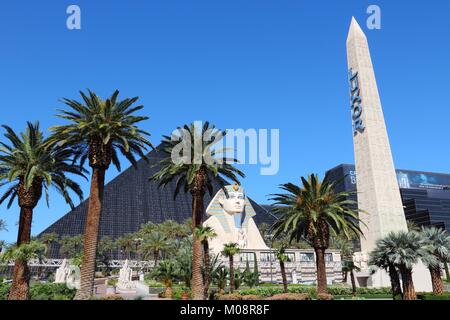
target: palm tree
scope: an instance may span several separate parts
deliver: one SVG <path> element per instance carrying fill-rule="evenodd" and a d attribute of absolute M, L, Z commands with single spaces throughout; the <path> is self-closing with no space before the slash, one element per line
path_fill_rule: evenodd
<path fill-rule="evenodd" d="M 135 115 L 136 111 L 142 109 L 143 105 L 133 106 L 139 97 L 129 98 L 120 101 L 117 99 L 120 92 L 116 90 L 109 98 L 103 100 L 90 90 L 88 95 L 80 92 L 83 102 L 65 98 L 61 100 L 69 107 L 68 111 L 60 110 L 58 117 L 68 120 L 70 124 L 52 127 L 54 141 L 71 147 L 78 153 L 76 158 L 82 167 L 89 158 L 89 165 L 92 169 L 92 173 L 90 193 L 85 231 L 84 251 L 80 282 L 81 287 L 77 292 L 75 299 L 88 299 L 93 293 L 94 278 L 98 231 L 102 207 L 105 175 L 112 162 L 119 172 L 121 169 L 118 152 L 122 154 L 136 167 L 136 156 L 147 159 L 144 153 L 151 144 L 146 137 L 149 133 L 139 128 L 136 124 L 149 118 Z"/>
<path fill-rule="evenodd" d="M 135 247 L 135 237 L 133 234 L 129 233 L 122 236 L 117 239 L 116 242 L 117 247 L 119 247 L 123 254 L 123 258 L 126 259 L 130 260 L 131 258 L 131 253 L 134 251 Z"/>
<path fill-rule="evenodd" d="M 391 248 L 386 246 L 387 242 L 381 240 L 381 239 L 376 242 L 376 246 L 374 250 L 370 254 L 369 264 L 383 269 L 388 272 L 390 278 L 391 286 L 392 291 L 394 299 L 403 298 L 403 294 L 402 290 L 398 271 L 394 263 L 390 260 Z"/>
<path fill-rule="evenodd" d="M 43 234 L 39 237 L 39 241 L 40 241 L 45 244 L 47 248 L 47 252 L 49 252 L 52 244 L 57 242 L 59 238 L 59 236 L 57 233 L 53 232 L 49 233 L 45 233 Z M 42 275 L 42 271 L 43 271 L 42 267 L 39 267 L 38 270 L 38 279 L 41 279 Z"/>
<path fill-rule="evenodd" d="M 49 205 L 49 188 L 53 186 L 73 209 L 74 205 L 68 191 L 72 191 L 82 200 L 83 194 L 78 184 L 66 176 L 67 173 L 85 177 L 83 169 L 73 164 L 71 160 L 73 155 L 70 149 L 55 145 L 43 136 L 38 123 L 33 124 L 28 121 L 26 131 L 18 135 L 9 126 L 2 126 L 6 131 L 5 136 L 10 144 L 0 142 L 0 187 L 7 184 L 7 190 L 0 199 L 0 205 L 8 198 L 7 208 L 11 207 L 16 197 L 20 208 L 19 227 L 17 241 L 19 247 L 23 244 L 29 243 L 31 238 L 31 230 L 33 211 L 40 199 L 44 189 L 47 205 Z M 26 299 L 28 295 L 29 277 L 28 265 L 23 260 L 19 259 L 15 261 L 13 282 L 8 299 L 21 300 Z"/>
<path fill-rule="evenodd" d="M 287 293 L 288 291 L 287 276 L 286 278 L 285 262 L 289 261 L 288 260 L 288 257 L 285 251 L 286 248 L 283 245 L 282 247 L 278 249 L 275 253 L 280 265 L 280 267 L 282 278 L 284 292 Z"/>
<path fill-rule="evenodd" d="M 204 266 L 204 299 L 206 300 L 208 296 L 209 288 L 211 282 L 210 265 L 209 239 L 211 239 L 217 236 L 213 228 L 206 226 L 201 226 L 196 229 L 196 236 L 201 242 L 203 246 Z"/>
<path fill-rule="evenodd" d="M 98 259 L 105 265 L 105 273 L 108 274 L 110 273 L 109 262 L 112 257 L 113 253 L 113 252 L 117 247 L 116 242 L 112 240 L 109 236 L 103 236 L 100 240 L 98 244 L 97 255 Z"/>
<path fill-rule="evenodd" d="M 337 237 L 333 237 L 332 240 L 332 246 L 340 251 L 340 255 L 343 263 L 343 267 L 347 262 L 353 262 L 353 246 L 352 241 L 344 237 L 341 236 Z M 348 274 L 350 271 L 348 268 L 342 268 L 343 278 L 343 282 L 345 283 L 347 282 Z M 346 264 L 347 267 L 352 266 L 348 264 Z"/>
<path fill-rule="evenodd" d="M 155 268 L 158 264 L 158 259 L 161 252 L 169 247 L 169 244 L 165 236 L 158 232 L 154 232 L 143 239 L 143 242 L 141 246 L 142 254 L 143 258 L 146 259 L 153 257 L 154 261 Z"/>
<path fill-rule="evenodd" d="M 335 182 L 331 182 L 326 175 L 323 181 L 320 181 L 317 175 L 311 175 L 306 179 L 301 177 L 302 185 L 298 186 L 291 183 L 284 184 L 279 187 L 287 193 L 281 194 L 274 194 L 272 200 L 275 200 L 274 212 L 280 218 L 273 224 L 274 236 L 276 238 L 282 234 L 289 234 L 291 243 L 294 240 L 299 241 L 303 239 L 314 248 L 316 256 L 317 280 L 317 289 L 319 294 L 327 293 L 325 251 L 329 246 L 331 235 L 337 235 L 341 234 L 348 238 L 353 236 L 362 234 L 359 225 L 360 221 L 358 215 L 358 211 L 351 208 L 357 203 L 347 199 L 352 193 L 344 192 L 334 193 Z"/>
<path fill-rule="evenodd" d="M 237 243 L 229 243 L 224 245 L 224 248 L 222 252 L 222 255 L 229 258 L 229 264 L 230 284 L 230 290 L 232 294 L 234 291 L 234 255 L 238 254 L 240 251 L 240 249 Z"/>
<path fill-rule="evenodd" d="M 231 165 L 238 161 L 225 157 L 227 150 L 216 146 L 227 132 L 216 129 L 207 122 L 201 128 L 195 123 L 177 129 L 178 137 L 175 133 L 170 137 L 165 135 L 160 150 L 166 157 L 158 164 L 161 169 L 150 178 L 160 182 L 160 186 L 165 186 L 171 181 L 176 180 L 174 199 L 182 188 L 192 196 L 192 219 L 193 249 L 192 295 L 194 300 L 202 300 L 204 296 L 202 273 L 202 244 L 195 234 L 195 229 L 202 224 L 204 212 L 204 195 L 207 190 L 211 196 L 213 191 L 212 179 L 224 187 L 226 183 L 222 176 L 238 183 L 237 175 L 244 177 L 243 173 Z"/>
<path fill-rule="evenodd" d="M 360 268 L 354 264 L 353 260 L 344 260 L 342 263 L 342 268 L 343 272 L 345 272 L 346 276 L 349 272 L 350 274 L 350 276 L 352 288 L 352 294 L 355 295 L 356 293 L 356 285 L 354 271 L 360 271 Z"/>
<path fill-rule="evenodd" d="M 416 296 L 412 276 L 412 267 L 421 259 L 426 259 L 429 255 L 429 248 L 421 235 L 414 231 L 408 232 L 402 231 L 400 232 L 391 232 L 385 237 L 376 242 L 375 256 L 372 251 L 372 256 L 378 257 L 381 252 L 381 257 L 396 266 L 399 270 L 401 275 L 403 290 L 403 300 L 415 300 Z"/>
<path fill-rule="evenodd" d="M 229 272 L 228 271 L 226 267 L 222 265 L 220 265 L 215 271 L 213 274 L 213 281 L 217 286 L 219 290 L 219 293 L 222 294 L 225 292 L 226 283 L 227 281 Z"/>
<path fill-rule="evenodd" d="M 64 236 L 59 240 L 60 246 L 60 254 L 67 258 L 73 258 L 77 256 L 81 255 L 84 239 L 83 235 L 77 235 L 75 236 Z"/>
<path fill-rule="evenodd" d="M 169 260 L 164 260 L 160 262 L 155 271 L 155 275 L 165 286 L 166 287 L 164 296 L 167 298 L 171 299 L 173 293 L 172 288 L 173 280 L 176 276 L 176 269 L 175 264 L 173 261 Z"/>
<path fill-rule="evenodd" d="M 434 294 L 440 295 L 444 293 L 444 285 L 441 274 L 441 263 L 447 262 L 450 258 L 450 237 L 445 230 L 434 227 L 428 227 L 426 228 L 422 227 L 421 233 L 425 240 L 431 252 L 431 256 L 435 259 L 424 259 L 429 269 L 431 277 L 433 290 Z"/>

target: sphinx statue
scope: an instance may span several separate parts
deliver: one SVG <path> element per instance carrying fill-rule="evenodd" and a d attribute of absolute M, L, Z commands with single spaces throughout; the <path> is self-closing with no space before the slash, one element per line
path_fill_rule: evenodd
<path fill-rule="evenodd" d="M 249 200 L 245 195 L 244 190 L 240 185 L 235 185 L 226 186 L 226 193 L 222 189 L 218 191 L 208 206 L 206 212 L 209 217 L 202 225 L 211 227 L 215 232 L 218 235 L 209 241 L 211 250 L 216 254 L 221 252 L 225 244 L 230 243 L 237 243 L 240 249 L 255 250 L 267 250 L 269 249 L 265 243 L 253 219 L 256 214 Z"/>

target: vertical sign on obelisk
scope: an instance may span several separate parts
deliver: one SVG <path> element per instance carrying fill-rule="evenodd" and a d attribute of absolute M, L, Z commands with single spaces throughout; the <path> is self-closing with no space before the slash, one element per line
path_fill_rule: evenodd
<path fill-rule="evenodd" d="M 347 40 L 347 54 L 349 73 L 349 79 L 354 148 L 357 180 L 358 207 L 368 213 L 359 215 L 366 225 L 363 229 L 364 235 L 361 239 L 361 249 L 366 255 L 374 248 L 376 240 L 393 231 L 407 230 L 406 221 L 392 157 L 390 145 L 386 128 L 374 71 L 372 63 L 367 38 L 356 21 L 353 17 Z"/>

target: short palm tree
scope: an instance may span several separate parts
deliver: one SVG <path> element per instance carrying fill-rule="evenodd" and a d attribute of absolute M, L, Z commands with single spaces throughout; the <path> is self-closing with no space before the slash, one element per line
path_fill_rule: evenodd
<path fill-rule="evenodd" d="M 72 208 L 74 207 L 69 191 L 74 192 L 81 200 L 84 196 L 78 184 L 65 175 L 70 174 L 84 176 L 83 169 L 73 164 L 71 160 L 73 155 L 70 149 L 50 143 L 49 139 L 44 137 L 37 122 L 35 124 L 28 122 L 26 131 L 18 135 L 9 126 L 3 126 L 6 131 L 5 136 L 10 144 L 0 142 L 0 186 L 8 185 L 6 191 L 0 198 L 0 204 L 8 199 L 7 207 L 10 208 L 17 197 L 20 209 L 19 226 L 17 241 L 19 247 L 23 244 L 29 243 L 31 239 L 31 231 L 33 212 L 41 197 L 44 190 L 48 206 L 49 203 L 49 187 L 55 188 Z M 16 260 L 12 287 L 8 298 L 21 300 L 26 299 L 28 295 L 29 274 L 27 264 L 22 260 Z"/>
<path fill-rule="evenodd" d="M 155 232 L 150 234 L 144 238 L 141 246 L 142 256 L 144 259 L 148 259 L 153 258 L 154 262 L 154 266 L 158 266 L 158 260 L 161 252 L 169 247 L 169 243 L 164 235 L 159 232 Z"/>
<path fill-rule="evenodd" d="M 427 259 L 429 255 L 429 249 L 423 237 L 417 232 L 413 231 L 409 232 L 401 231 L 399 232 L 391 232 L 385 237 L 377 241 L 375 252 L 381 251 L 389 262 L 395 265 L 399 269 L 401 276 L 403 288 L 403 300 L 416 300 L 416 295 L 412 275 L 413 266 L 421 259 Z"/>
<path fill-rule="evenodd" d="M 376 247 L 370 254 L 369 264 L 375 266 L 384 270 L 389 274 L 391 284 L 391 288 L 394 299 L 398 299 L 403 298 L 403 294 L 398 270 L 396 266 L 393 262 L 390 257 L 391 251 L 391 247 L 387 246 L 388 242 L 379 239 L 376 243 Z"/>
<path fill-rule="evenodd" d="M 275 253 L 280 265 L 280 269 L 282 277 L 283 287 L 284 293 L 287 293 L 288 291 L 287 277 L 286 276 L 285 264 L 288 260 L 288 257 L 285 251 L 286 248 L 283 245 L 281 248 L 277 249 L 277 250 Z"/>
<path fill-rule="evenodd" d="M 225 266 L 221 265 L 214 271 L 213 276 L 213 281 L 216 285 L 218 287 L 220 295 L 225 293 L 225 289 L 229 273 L 227 268 Z"/>
<path fill-rule="evenodd" d="M 350 274 L 350 278 L 352 287 L 352 294 L 355 295 L 356 293 L 356 284 L 354 272 L 356 271 L 360 271 L 360 268 L 352 261 L 354 260 L 343 260 L 342 265 L 342 269 L 345 274 Z"/>
<path fill-rule="evenodd" d="M 238 176 L 244 177 L 244 174 L 231 164 L 238 161 L 226 157 L 227 149 L 216 146 L 227 133 L 219 130 L 205 122 L 201 129 L 196 123 L 177 128 L 177 133 L 170 136 L 165 136 L 159 150 L 167 156 L 159 163 L 160 170 L 150 178 L 160 182 L 160 186 L 165 186 L 171 181 L 176 181 L 176 186 L 174 192 L 174 199 L 178 194 L 181 188 L 192 195 L 192 231 L 193 237 L 192 290 L 192 296 L 194 300 L 202 300 L 204 296 L 202 273 L 202 243 L 195 234 L 195 229 L 202 224 L 204 212 L 204 196 L 207 191 L 212 195 L 213 189 L 213 179 L 224 187 L 226 183 L 223 177 L 238 183 Z"/>
<path fill-rule="evenodd" d="M 346 262 L 353 261 L 353 243 L 348 239 L 344 237 L 340 236 L 338 237 L 333 237 L 332 240 L 332 245 L 334 248 L 339 250 L 340 254 L 343 264 Z M 349 270 L 346 268 L 342 268 L 343 278 L 343 282 L 346 283 L 347 281 Z"/>
<path fill-rule="evenodd" d="M 291 243 L 294 240 L 299 241 L 303 239 L 314 248 L 316 256 L 317 280 L 317 287 L 318 293 L 327 293 L 327 288 L 325 254 L 325 250 L 329 247 L 331 235 L 342 235 L 348 238 L 361 234 L 360 223 L 358 212 L 351 208 L 357 203 L 347 199 L 352 193 L 344 192 L 334 192 L 335 182 L 330 181 L 327 176 L 321 182 L 316 175 L 311 175 L 307 178 L 301 177 L 302 185 L 298 186 L 291 183 L 284 184 L 279 187 L 287 193 L 273 195 L 272 200 L 274 200 L 274 212 L 279 217 L 272 227 L 275 239 L 283 234 L 289 234 Z"/>
<path fill-rule="evenodd" d="M 229 258 L 230 286 L 230 292 L 233 293 L 234 291 L 234 274 L 235 276 L 234 269 L 234 256 L 240 252 L 240 249 L 237 243 L 228 243 L 224 245 L 224 248 L 222 252 L 222 255 Z"/>
<path fill-rule="evenodd" d="M 64 256 L 66 258 L 73 258 L 82 254 L 82 251 L 84 239 L 83 235 L 78 235 L 74 236 L 64 236 L 58 241 L 60 245 L 60 254 Z"/>
<path fill-rule="evenodd" d="M 116 242 L 117 247 L 121 250 L 123 254 L 123 258 L 126 259 L 130 260 L 131 258 L 131 254 L 135 249 L 135 243 L 136 245 L 135 238 L 136 238 L 133 234 L 129 233 L 130 234 L 125 234 L 117 239 Z"/>
<path fill-rule="evenodd" d="M 209 288 L 211 282 L 210 265 L 210 259 L 209 240 L 217 236 L 213 228 L 206 226 L 201 226 L 196 229 L 196 236 L 201 242 L 203 246 L 204 274 L 204 299 L 206 300 L 208 296 Z"/>
<path fill-rule="evenodd" d="M 431 261 L 428 259 L 424 259 L 429 269 L 431 277 L 433 290 L 434 294 L 440 295 L 444 293 L 444 284 L 442 279 L 441 270 L 441 263 L 447 262 L 450 258 L 450 237 L 445 230 L 434 227 L 428 227 L 426 228 L 422 227 L 421 234 L 424 238 L 431 252 L 431 255 L 435 258 Z"/>
<path fill-rule="evenodd" d="M 136 116 L 136 111 L 141 110 L 143 105 L 135 106 L 138 97 L 118 100 L 119 91 L 115 91 L 109 98 L 103 100 L 90 90 L 88 95 L 80 92 L 83 102 L 65 98 L 62 100 L 70 110 L 59 110 L 58 117 L 67 120 L 69 124 L 52 127 L 53 141 L 72 147 L 77 153 L 77 159 L 82 167 L 87 159 L 92 170 L 92 175 L 87 217 L 86 222 L 83 261 L 81 271 L 80 288 L 77 292 L 75 299 L 88 299 L 93 292 L 95 265 L 98 233 L 103 197 L 105 174 L 112 162 L 119 171 L 121 170 L 120 162 L 118 156 L 119 152 L 123 155 L 136 167 L 136 156 L 146 159 L 144 152 L 153 145 L 146 139 L 149 133 L 139 128 L 137 124 L 149 118 L 142 116 Z"/>
<path fill-rule="evenodd" d="M 173 281 L 176 276 L 176 267 L 174 262 L 170 260 L 164 260 L 159 263 L 155 270 L 155 275 L 165 286 L 166 287 L 164 296 L 167 298 L 171 299 L 173 294 L 172 287 Z"/>

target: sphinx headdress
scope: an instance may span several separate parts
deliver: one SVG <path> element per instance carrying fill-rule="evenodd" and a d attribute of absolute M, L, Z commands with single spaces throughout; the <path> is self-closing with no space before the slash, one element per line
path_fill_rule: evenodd
<path fill-rule="evenodd" d="M 207 208 L 206 213 L 217 218 L 226 232 L 230 232 L 231 231 L 226 219 L 224 210 L 219 200 L 222 198 L 226 198 L 227 196 L 223 189 L 220 189 L 213 198 Z M 242 227 L 245 228 L 248 226 L 249 217 L 250 218 L 256 215 L 256 213 L 251 204 L 248 198 L 245 194 L 243 187 L 236 184 L 234 185 L 228 185 L 224 187 L 227 192 L 236 192 L 243 193 L 245 201 L 244 200 L 245 207 L 244 207 Z"/>

